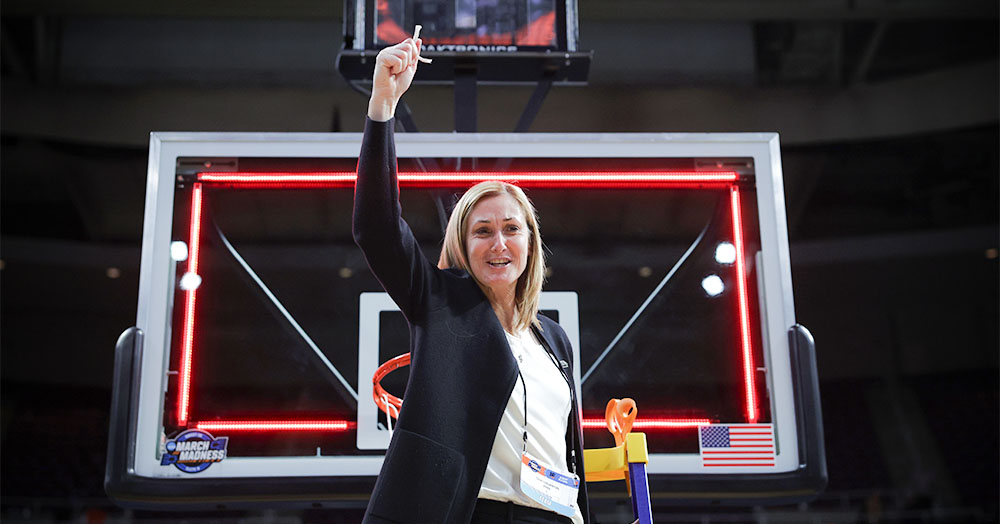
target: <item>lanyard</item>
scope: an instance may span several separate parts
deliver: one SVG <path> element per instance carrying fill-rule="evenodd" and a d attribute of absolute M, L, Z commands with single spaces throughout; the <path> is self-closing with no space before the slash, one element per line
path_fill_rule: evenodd
<path fill-rule="evenodd" d="M 518 374 L 521 380 L 523 396 L 524 416 L 523 441 L 522 446 L 522 454 L 526 452 L 526 447 L 528 438 L 527 423 L 528 425 L 527 416 L 527 404 L 526 387 L 526 383 L 520 370 L 520 366 L 518 366 Z"/>
<path fill-rule="evenodd" d="M 526 382 L 518 364 L 517 369 L 522 386 L 524 413 L 524 427 L 522 435 L 522 454 L 526 452 L 526 448 L 528 437 L 527 405 Z M 575 399 L 573 389 L 564 371 L 555 357 L 542 341 L 537 342 L 542 346 L 550 360 L 565 380 L 570 391 L 571 407 L 570 411 L 572 416 Z M 571 451 L 572 458 L 570 462 L 571 471 L 576 474 L 575 449 Z M 571 426 L 569 430 L 573 438 L 574 446 L 575 444 L 575 432 Z M 523 347 L 523 341 L 520 336 L 514 336 L 521 342 Z M 526 351 L 526 347 L 522 348 Z"/>

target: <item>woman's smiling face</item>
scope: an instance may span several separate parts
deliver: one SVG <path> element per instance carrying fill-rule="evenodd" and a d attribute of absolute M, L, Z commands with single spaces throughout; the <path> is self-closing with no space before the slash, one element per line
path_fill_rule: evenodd
<path fill-rule="evenodd" d="M 466 224 L 466 250 L 468 262 L 473 274 L 482 285 L 492 290 L 495 298 L 509 296 L 513 299 L 517 281 L 526 267 L 530 241 L 530 236 L 523 211 L 516 200 L 505 193 L 481 199 L 470 211 Z"/>

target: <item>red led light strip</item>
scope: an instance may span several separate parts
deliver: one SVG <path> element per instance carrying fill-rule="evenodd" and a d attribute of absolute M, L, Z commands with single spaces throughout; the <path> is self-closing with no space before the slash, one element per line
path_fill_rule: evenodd
<path fill-rule="evenodd" d="M 689 429 L 715 423 L 711 420 L 707 419 L 690 419 L 652 418 L 650 419 L 637 419 L 633 422 L 632 429 L 652 430 L 671 429 Z M 589 417 L 583 419 L 582 425 L 583 429 L 607 429 L 607 423 L 605 418 L 597 418 Z"/>
<path fill-rule="evenodd" d="M 758 466 L 775 466 L 774 462 L 762 462 L 760 463 L 726 463 L 722 464 L 706 463 L 702 466 L 709 467 L 731 467 Z"/>
<path fill-rule="evenodd" d="M 188 418 L 190 402 L 191 378 L 193 351 L 193 336 L 195 320 L 195 312 L 197 288 L 186 290 L 185 309 L 182 350 L 180 372 L 180 382 L 177 412 L 179 425 L 186 425 Z M 196 182 L 193 186 L 191 209 L 191 217 L 189 235 L 189 253 L 187 273 L 198 274 L 201 222 L 202 200 L 202 184 Z"/>
<path fill-rule="evenodd" d="M 526 187 L 601 187 L 605 188 L 622 187 L 649 188 L 711 184 L 732 184 L 738 180 L 738 172 L 701 173 L 697 172 L 604 172 L 600 173 L 570 172 L 493 173 L 485 172 L 463 173 L 402 173 L 397 175 L 401 185 L 411 186 L 468 184 L 488 180 L 515 181 Z M 326 187 L 353 186 L 357 174 L 353 172 L 336 173 L 200 173 L 193 187 L 190 230 L 190 250 L 188 272 L 198 275 L 202 201 L 202 182 L 242 187 Z M 731 186 L 734 246 L 737 252 L 737 272 L 741 341 L 746 399 L 746 419 L 753 424 L 758 417 L 750 327 L 741 208 L 738 187 Z M 194 316 L 197 289 L 186 291 L 179 393 L 177 413 L 179 425 L 187 425 L 189 413 L 193 351 Z M 355 423 L 342 421 L 217 421 L 197 423 L 198 428 L 237 431 L 308 431 L 323 430 L 344 431 L 354 428 Z M 638 429 L 666 429 L 693 428 L 714 422 L 707 419 L 658 419 L 637 420 L 632 427 Z M 606 426 L 604 419 L 584 419 L 584 429 L 602 428 Z"/>
<path fill-rule="evenodd" d="M 435 173 L 417 172 L 398 172 L 398 181 L 401 186 L 416 187 L 441 186 L 465 186 L 487 180 L 508 181 L 523 187 L 627 188 L 645 188 L 731 184 L 737 181 L 739 176 L 737 172 L 676 172 L 439 172 Z M 234 187 L 290 188 L 295 187 L 353 187 L 356 177 L 356 172 L 265 173 L 236 172 L 232 173 L 206 172 L 197 174 L 200 182 L 226 185 Z"/>
<path fill-rule="evenodd" d="M 739 314 L 746 400 L 746 419 L 748 423 L 756 423 L 758 418 L 758 408 L 756 395 L 755 376 L 756 369 L 754 365 L 750 335 L 748 294 L 747 287 L 745 264 L 745 251 L 743 237 L 742 214 L 739 191 L 738 187 L 734 186 L 730 189 L 731 195 L 734 244 L 737 252 L 736 265 L 738 286 Z"/>
<path fill-rule="evenodd" d="M 254 420 L 238 421 L 216 421 L 198 422 L 196 426 L 199 429 L 217 431 L 330 431 L 343 432 L 356 427 L 356 423 L 352 421 L 340 420 L 288 421 L 276 421 Z"/>

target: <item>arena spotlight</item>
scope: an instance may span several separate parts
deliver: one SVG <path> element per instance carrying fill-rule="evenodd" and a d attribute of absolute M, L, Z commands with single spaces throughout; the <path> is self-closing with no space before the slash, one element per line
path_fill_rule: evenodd
<path fill-rule="evenodd" d="M 705 277 L 702 281 L 702 287 L 709 296 L 714 297 L 720 295 L 723 291 L 725 287 L 723 281 L 719 276 L 713 274 Z"/>
<path fill-rule="evenodd" d="M 172 259 L 179 262 L 184 261 L 188 258 L 188 249 L 187 244 L 183 241 L 173 241 L 170 245 L 170 254 Z"/>
<path fill-rule="evenodd" d="M 715 259 L 718 263 L 728 265 L 736 261 L 736 248 L 731 242 L 722 242 L 717 247 L 715 253 Z"/>
<path fill-rule="evenodd" d="M 179 285 L 182 290 L 187 291 L 192 291 L 197 289 L 202 283 L 202 279 L 199 275 L 192 272 L 189 272 L 184 274 L 180 280 Z"/>

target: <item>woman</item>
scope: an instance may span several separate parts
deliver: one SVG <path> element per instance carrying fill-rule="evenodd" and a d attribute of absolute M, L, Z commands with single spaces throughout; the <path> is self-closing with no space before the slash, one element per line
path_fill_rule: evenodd
<path fill-rule="evenodd" d="M 411 340 L 411 369 L 404 402 L 364 519 L 371 523 L 470 523 L 511 522 L 584 523 L 588 514 L 582 455 L 582 433 L 572 379 L 572 350 L 564 332 L 555 322 L 537 313 L 545 260 L 535 210 L 519 188 L 502 182 L 480 183 L 464 193 L 451 215 L 437 268 L 425 258 L 400 212 L 392 120 L 397 102 L 409 86 L 417 67 L 421 41 L 410 39 L 381 51 L 376 59 L 373 87 L 358 168 L 354 214 L 354 236 L 372 271 L 409 321 Z M 530 467 L 537 463 L 565 474 L 549 480 Z"/>

